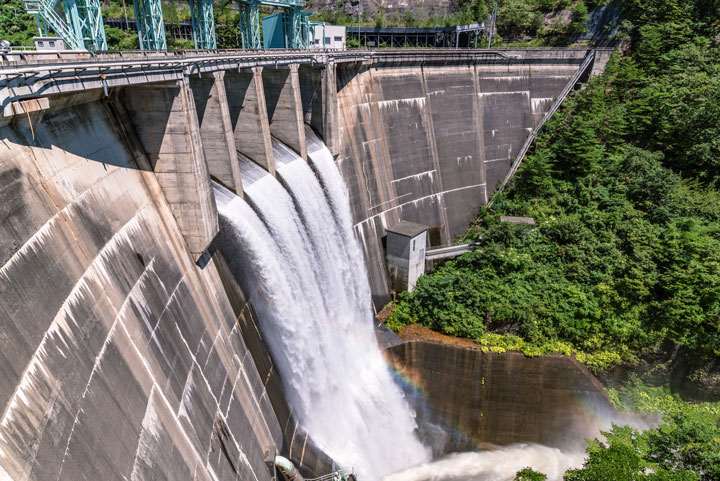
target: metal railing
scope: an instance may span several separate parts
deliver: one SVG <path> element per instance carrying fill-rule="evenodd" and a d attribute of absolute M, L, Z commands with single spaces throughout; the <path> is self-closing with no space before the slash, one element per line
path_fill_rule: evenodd
<path fill-rule="evenodd" d="M 347 481 L 356 479 L 356 476 L 354 472 L 348 474 L 346 470 L 341 469 L 332 473 L 317 478 L 309 479 L 304 480 L 307 481 Z"/>
<path fill-rule="evenodd" d="M 463 244 L 444 247 L 439 247 L 426 250 L 425 256 L 425 260 L 428 261 L 438 260 L 448 258 L 455 257 L 474 250 L 481 245 L 479 243 L 474 243 L 470 244 Z"/>

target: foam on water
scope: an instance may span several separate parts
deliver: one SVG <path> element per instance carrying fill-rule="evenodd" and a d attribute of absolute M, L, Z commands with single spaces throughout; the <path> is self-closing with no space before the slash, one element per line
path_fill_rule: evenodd
<path fill-rule="evenodd" d="M 566 470 L 583 466 L 584 451 L 566 452 L 556 448 L 533 444 L 517 444 L 493 450 L 453 454 L 434 462 L 421 464 L 386 477 L 382 481 L 513 481 L 517 472 L 527 467 L 547 475 L 549 481 L 561 481 Z"/>

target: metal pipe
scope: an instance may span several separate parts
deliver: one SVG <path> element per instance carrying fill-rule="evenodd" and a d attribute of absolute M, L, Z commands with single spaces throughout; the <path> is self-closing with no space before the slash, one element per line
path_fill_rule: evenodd
<path fill-rule="evenodd" d="M 283 476 L 286 481 L 305 481 L 292 462 L 286 458 L 281 456 L 275 456 L 275 465 L 281 472 Z"/>

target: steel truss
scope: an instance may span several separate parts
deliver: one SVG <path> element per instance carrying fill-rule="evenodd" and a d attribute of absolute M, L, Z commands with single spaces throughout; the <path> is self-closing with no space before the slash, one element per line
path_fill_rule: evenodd
<path fill-rule="evenodd" d="M 41 36 L 49 36 L 50 30 L 62 38 L 68 48 L 74 50 L 107 50 L 107 45 L 99 0 L 25 0 L 24 4 L 27 12 L 36 16 L 37 25 Z"/>
<path fill-rule="evenodd" d="M 309 47 L 309 37 L 310 33 L 308 17 L 312 14 L 301 10 L 306 4 L 306 0 L 238 0 L 240 15 L 243 48 L 250 49 L 258 49 L 262 47 L 260 31 L 260 17 L 259 10 L 261 6 L 269 6 L 282 9 L 283 15 L 283 23 L 286 47 L 296 49 Z"/>
<path fill-rule="evenodd" d="M 134 0 L 134 7 L 137 24 L 140 47 L 143 50 L 167 50 L 167 44 L 162 13 L 161 0 Z"/>
<path fill-rule="evenodd" d="M 190 0 L 190 6 L 194 43 L 196 49 L 217 49 L 215 27 L 212 0 Z"/>

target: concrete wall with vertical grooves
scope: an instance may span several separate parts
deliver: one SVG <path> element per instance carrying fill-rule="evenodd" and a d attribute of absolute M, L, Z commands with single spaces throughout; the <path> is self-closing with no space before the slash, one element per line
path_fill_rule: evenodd
<path fill-rule="evenodd" d="M 33 126 L 34 136 L 23 116 L 0 130 L 0 300 L 0 480 L 38 480 L 271 480 L 271 473 L 264 458 L 283 446 L 283 431 L 274 412 L 263 380 L 240 332 L 240 327 L 212 257 L 202 270 L 195 265 L 154 173 L 141 170 L 119 135 L 107 108 L 98 101 L 47 112 L 43 120 Z"/>
<path fill-rule="evenodd" d="M 430 236 L 434 243 L 447 244 L 464 231 L 505 175 L 528 133 L 535 127 L 582 62 L 586 51 L 518 51 L 519 59 L 479 61 L 475 64 L 438 64 L 431 61 L 411 63 L 373 61 L 372 66 L 356 64 L 337 66 L 340 140 L 338 164 L 349 188 L 354 218 L 367 258 L 375 304 L 380 306 L 389 300 L 389 287 L 381 241 L 388 223 L 403 220 L 424 224 L 434 230 Z"/>

